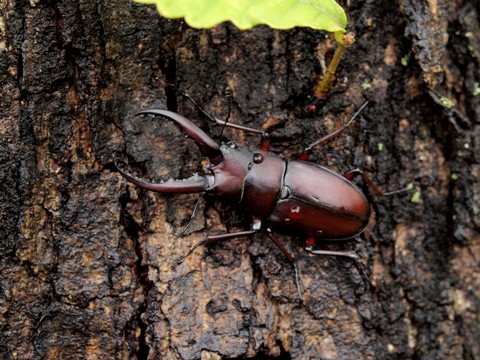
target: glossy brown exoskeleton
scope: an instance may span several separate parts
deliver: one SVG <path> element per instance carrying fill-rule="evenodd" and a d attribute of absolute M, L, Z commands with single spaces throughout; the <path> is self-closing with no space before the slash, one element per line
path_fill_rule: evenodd
<path fill-rule="evenodd" d="M 273 235 L 274 230 L 304 235 L 307 239 L 307 251 L 316 254 L 329 254 L 355 257 L 355 253 L 318 250 L 312 249 L 316 239 L 338 240 L 351 238 L 362 232 L 368 222 L 370 212 L 369 203 L 363 194 L 350 180 L 361 172 L 355 169 L 342 176 L 325 168 L 307 161 L 311 148 L 328 140 L 345 129 L 351 124 L 362 107 L 345 126 L 313 143 L 300 155 L 299 160 L 287 161 L 274 154 L 269 152 L 269 137 L 261 131 L 230 123 L 226 124 L 217 118 L 213 120 L 218 124 L 263 135 L 259 150 L 251 151 L 237 147 L 233 142 L 225 143 L 219 145 L 197 126 L 183 116 L 166 110 L 152 109 L 138 113 L 157 115 L 174 122 L 192 139 L 196 142 L 202 152 L 210 158 L 210 163 L 205 166 L 206 172 L 205 176 L 196 175 L 188 179 L 166 181 L 159 183 L 151 183 L 135 177 L 119 169 L 120 173 L 129 181 L 145 189 L 165 193 L 204 193 L 221 198 L 235 205 L 244 212 L 253 216 L 253 224 L 251 230 L 217 235 L 208 235 L 201 243 L 209 244 L 221 240 L 250 235 L 264 228 L 268 235 L 293 265 L 295 259 Z M 201 244 L 197 244 L 190 253 Z"/>

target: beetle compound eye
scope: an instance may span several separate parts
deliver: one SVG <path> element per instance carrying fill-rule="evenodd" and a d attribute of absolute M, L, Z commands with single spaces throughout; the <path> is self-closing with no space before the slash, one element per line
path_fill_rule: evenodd
<path fill-rule="evenodd" d="M 254 163 L 258 164 L 263 162 L 264 158 L 264 156 L 262 154 L 258 153 L 254 153 L 253 160 Z"/>

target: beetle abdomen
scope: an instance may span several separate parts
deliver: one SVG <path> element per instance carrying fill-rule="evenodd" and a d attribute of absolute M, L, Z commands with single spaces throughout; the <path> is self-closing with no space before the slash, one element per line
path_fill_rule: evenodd
<path fill-rule="evenodd" d="M 356 186 L 343 177 L 325 168 L 310 163 L 297 161 L 289 161 L 287 165 L 284 181 L 284 186 L 281 197 L 278 201 L 269 218 L 270 223 L 275 227 L 280 227 L 290 231 L 297 232 L 318 238 L 329 239 L 343 239 L 353 237 L 363 230 L 368 222 L 369 214 L 369 206 L 365 197 Z"/>

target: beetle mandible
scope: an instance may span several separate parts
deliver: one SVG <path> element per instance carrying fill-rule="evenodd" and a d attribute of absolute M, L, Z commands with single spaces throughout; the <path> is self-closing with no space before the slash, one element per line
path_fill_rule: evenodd
<path fill-rule="evenodd" d="M 262 131 L 210 117 L 216 124 L 261 135 L 262 139 L 258 150 L 252 151 L 237 147 L 233 142 L 218 144 L 197 126 L 183 116 L 167 110 L 153 109 L 141 111 L 137 115 L 149 114 L 160 116 L 171 121 L 180 127 L 200 148 L 211 162 L 205 166 L 206 172 L 205 176 L 195 175 L 186 179 L 153 183 L 137 178 L 117 167 L 122 176 L 134 184 L 145 189 L 163 193 L 203 193 L 219 197 L 236 205 L 243 212 L 252 215 L 253 222 L 250 230 L 209 236 L 193 247 L 180 263 L 198 247 L 203 244 L 208 245 L 218 241 L 251 235 L 264 228 L 269 237 L 294 267 L 298 289 L 298 273 L 293 256 L 273 234 L 275 230 L 300 234 L 306 237 L 306 250 L 314 254 L 341 255 L 356 259 L 355 253 L 320 250 L 313 249 L 316 240 L 342 240 L 354 237 L 362 232 L 368 223 L 370 212 L 370 207 L 365 195 L 350 181 L 362 172 L 356 169 L 341 175 L 323 167 L 307 161 L 313 147 L 327 141 L 347 128 L 368 103 L 364 103 L 360 108 L 343 127 L 321 138 L 306 148 L 300 155 L 298 160 L 285 160 L 269 151 L 270 143 L 268 134 Z"/>

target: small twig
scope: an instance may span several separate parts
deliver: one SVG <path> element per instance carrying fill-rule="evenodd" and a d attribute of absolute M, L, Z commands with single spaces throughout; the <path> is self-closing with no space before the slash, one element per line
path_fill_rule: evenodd
<path fill-rule="evenodd" d="M 333 82 L 335 79 L 335 73 L 341 58 L 345 52 L 347 48 L 351 46 L 354 42 L 355 38 L 353 33 L 346 33 L 341 36 L 341 41 L 335 52 L 333 57 L 327 68 L 326 72 L 321 80 L 315 88 L 314 94 L 317 99 L 321 99 L 330 92 Z"/>

